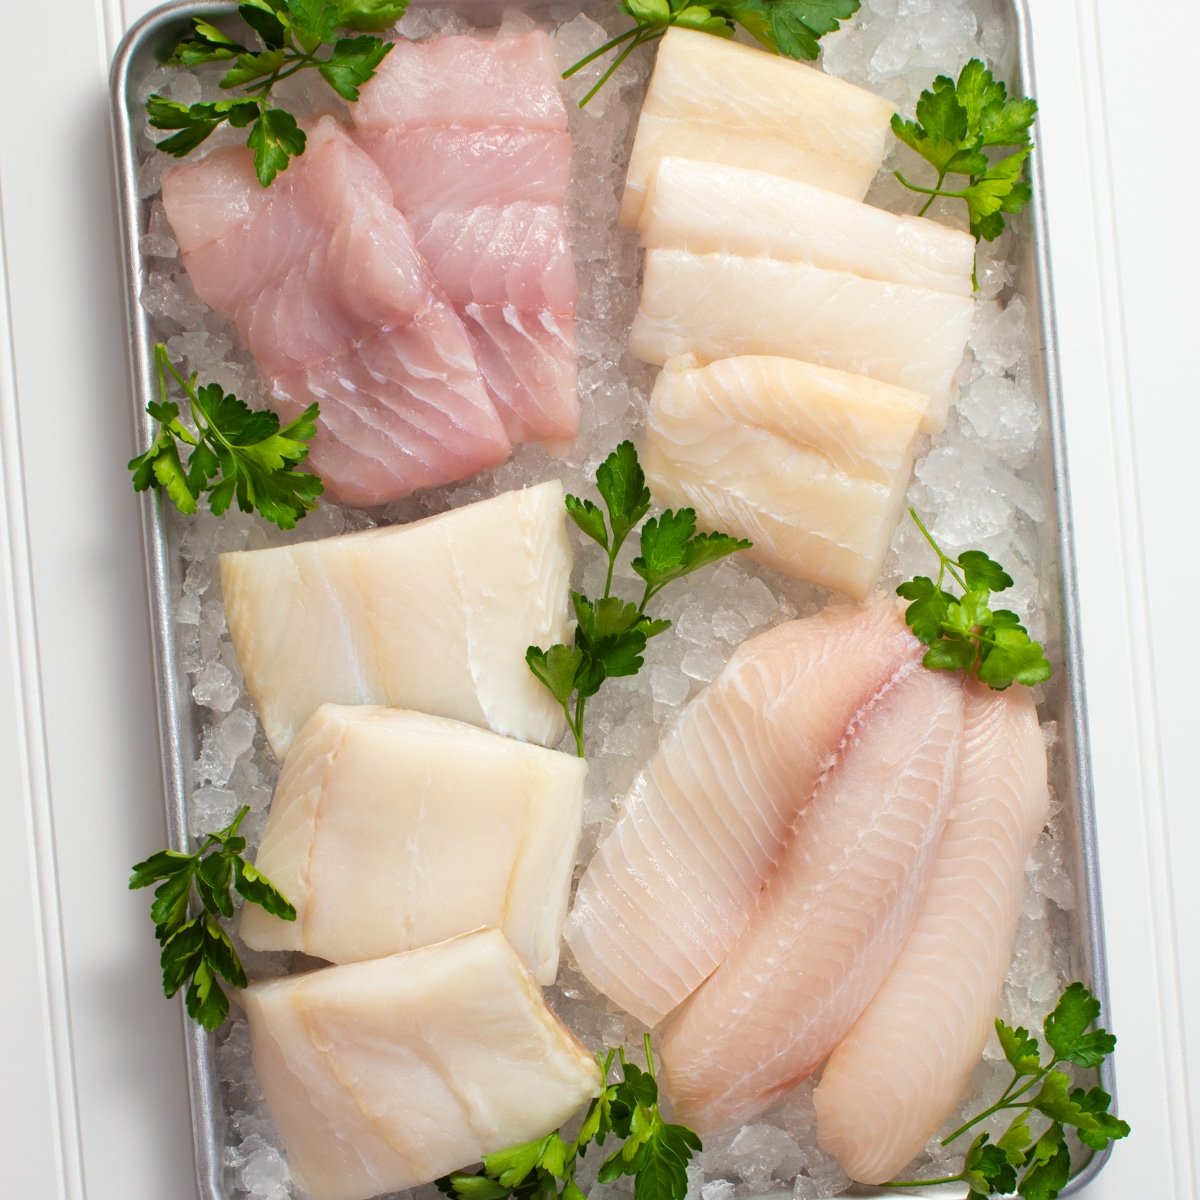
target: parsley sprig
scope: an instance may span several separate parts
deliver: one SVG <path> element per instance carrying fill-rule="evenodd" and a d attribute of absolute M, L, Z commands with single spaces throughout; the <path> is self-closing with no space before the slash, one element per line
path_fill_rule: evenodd
<path fill-rule="evenodd" d="M 558 643 L 546 649 L 530 645 L 525 656 L 529 668 L 563 707 L 580 758 L 584 755 L 583 725 L 586 703 L 608 678 L 635 675 L 645 663 L 642 655 L 649 639 L 669 629 L 671 621 L 649 617 L 646 606 L 667 585 L 752 544 L 722 533 L 697 533 L 694 509 L 667 510 L 646 522 L 640 533 L 640 554 L 632 560 L 632 569 L 645 583 L 639 604 L 611 595 L 616 560 L 625 541 L 649 511 L 651 496 L 632 441 L 623 441 L 597 469 L 597 486 L 608 514 L 591 500 L 565 496 L 567 513 L 583 533 L 603 547 L 608 559 L 603 595 L 595 601 L 573 590 L 571 598 L 577 624 L 572 645 Z"/>
<path fill-rule="evenodd" d="M 240 18 L 261 41 L 262 50 L 251 50 L 202 17 L 194 17 L 192 33 L 178 43 L 168 63 L 190 67 L 217 62 L 233 62 L 219 84 L 225 90 L 241 89 L 243 95 L 235 99 L 185 105 L 153 93 L 146 102 L 150 124 L 156 129 L 176 131 L 158 144 L 158 148 L 179 158 L 188 155 L 226 121 L 235 128 L 250 128 L 246 144 L 253 150 L 257 179 L 264 188 L 305 149 L 306 136 L 291 111 L 269 105 L 274 85 L 305 69 L 315 69 L 337 94 L 347 101 L 357 101 L 360 86 L 371 78 L 393 44 L 370 34 L 387 29 L 402 17 L 409 0 L 246 0 L 237 7 Z M 360 34 L 353 37 L 335 37 L 339 28 Z"/>
<path fill-rule="evenodd" d="M 634 26 L 601 45 L 563 72 L 567 79 L 599 57 L 621 46 L 622 50 L 578 104 L 582 109 L 599 91 L 622 64 L 638 47 L 657 41 L 673 25 L 731 38 L 739 25 L 768 50 L 797 60 L 812 61 L 819 56 L 819 38 L 838 29 L 841 21 L 853 16 L 860 9 L 860 0 L 714 0 L 699 5 L 688 0 L 621 0 L 619 7 L 636 21 Z"/>
<path fill-rule="evenodd" d="M 1024 175 L 1026 162 L 1032 151 L 1031 129 L 1037 112 L 1037 102 L 1027 97 L 1009 97 L 1004 83 L 996 80 L 980 60 L 972 59 L 964 67 L 957 82 L 946 76 L 938 76 L 916 103 L 916 121 L 906 121 L 897 113 L 891 123 L 893 132 L 938 171 L 934 187 L 913 184 L 898 170 L 895 177 L 906 187 L 929 197 L 920 212 L 923 216 L 937 196 L 959 199 L 967 204 L 971 234 L 978 240 L 995 240 L 1005 229 L 1005 214 L 1017 214 L 1033 195 Z M 1015 148 L 1014 152 L 993 162 L 985 151 L 995 147 Z M 953 189 L 943 187 L 949 175 L 966 176 L 966 187 Z"/>
<path fill-rule="evenodd" d="M 904 618 L 917 638 L 929 648 L 922 659 L 926 668 L 964 671 L 999 691 L 1016 682 L 1031 686 L 1049 679 L 1052 671 L 1042 646 L 1032 639 L 1014 611 L 990 608 L 991 594 L 1012 587 L 1013 580 L 1003 567 L 980 550 L 967 550 L 954 560 L 944 553 L 913 508 L 908 512 L 938 557 L 939 569 L 936 581 L 926 576 L 917 576 L 896 588 L 897 594 L 910 601 Z M 942 588 L 948 575 L 964 592 L 957 597 Z"/>
<path fill-rule="evenodd" d="M 315 506 L 324 486 L 318 476 L 294 470 L 306 458 L 319 413 L 317 404 L 310 405 L 298 418 L 282 428 L 275 412 L 254 410 L 213 382 L 198 388 L 196 374 L 187 379 L 170 360 L 165 344 L 157 343 L 154 352 L 161 400 L 148 404 L 147 411 L 160 425 L 150 448 L 127 463 L 137 492 L 154 486 L 163 490 L 181 513 L 196 513 L 200 496 L 207 492 L 210 510 L 217 515 L 224 513 L 235 498 L 242 512 L 259 511 L 264 518 L 287 530 Z M 181 421 L 179 404 L 168 399 L 169 379 L 174 381 L 187 398 L 194 431 Z M 193 447 L 185 465 L 180 454 L 180 445 Z"/>
<path fill-rule="evenodd" d="M 443 1194 L 465 1200 L 585 1200 L 575 1177 L 578 1164 L 593 1143 L 600 1147 L 611 1135 L 623 1142 L 600 1164 L 598 1182 L 605 1183 L 626 1175 L 634 1178 L 634 1200 L 683 1200 L 687 1192 L 687 1163 L 703 1147 L 700 1139 L 689 1127 L 667 1123 L 660 1112 L 650 1036 L 644 1035 L 645 1070 L 626 1059 L 623 1049 L 596 1054 L 605 1082 L 599 1096 L 593 1100 L 574 1139 L 566 1139 L 560 1131 L 486 1156 L 480 1173 L 456 1173 L 436 1181 Z M 613 1067 L 619 1063 L 620 1077 L 612 1081 Z"/>
<path fill-rule="evenodd" d="M 234 916 L 231 890 L 275 916 L 288 921 L 297 919 L 294 907 L 269 880 L 242 857 L 247 841 L 237 831 L 250 808 L 244 805 L 227 828 L 206 835 L 193 855 L 166 849 L 135 865 L 128 885 L 132 891 L 159 883 L 150 912 L 160 946 L 164 994 L 172 998 L 186 985 L 187 1014 L 209 1031 L 218 1028 L 229 1012 L 229 1003 L 218 978 L 242 989 L 248 984 L 240 959 L 218 918 Z M 200 912 L 191 916 L 193 891 L 199 902 Z"/>
<path fill-rule="evenodd" d="M 1049 1062 L 1041 1063 L 1042 1047 L 1023 1027 L 1012 1028 L 999 1019 L 994 1023 L 1000 1044 L 1013 1072 L 1013 1079 L 996 1102 L 984 1109 L 941 1141 L 944 1147 L 996 1113 L 1012 1110 L 1016 1114 L 1003 1134 L 993 1143 L 986 1132 L 977 1136 L 968 1150 L 962 1173 L 933 1180 L 896 1181 L 881 1186 L 899 1188 L 959 1182 L 968 1184 L 971 1195 L 984 1196 L 1017 1194 L 1029 1200 L 1054 1200 L 1070 1178 L 1071 1161 L 1064 1131 L 1072 1128 L 1083 1145 L 1098 1151 L 1130 1133 L 1130 1126 L 1110 1113 L 1112 1098 L 1099 1087 L 1074 1089 L 1069 1074 L 1056 1068 L 1066 1064 L 1088 1069 L 1098 1066 L 1115 1048 L 1116 1038 L 1104 1028 L 1091 1029 L 1100 1014 L 1100 1003 L 1082 983 L 1074 982 L 1064 991 L 1052 1013 L 1045 1018 L 1043 1029 L 1050 1052 Z M 1049 1119 L 1044 1129 L 1035 1136 L 1033 1125 L 1042 1117 Z"/>

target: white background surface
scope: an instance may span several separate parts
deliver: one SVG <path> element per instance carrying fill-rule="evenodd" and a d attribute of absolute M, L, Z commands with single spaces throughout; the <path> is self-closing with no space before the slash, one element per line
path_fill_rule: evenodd
<path fill-rule="evenodd" d="M 111 183 L 106 67 L 124 27 L 152 5 L 142 0 L 59 0 L 54 6 L 5 4 L 6 68 L 0 87 L 0 724 L 3 820 L 0 854 L 4 984 L 0 997 L 0 1195 L 32 1200 L 191 1200 L 194 1194 L 179 1010 L 161 999 L 144 898 L 124 890 L 129 865 L 164 842 L 137 503 L 119 469 L 130 452 L 128 385 Z M 1200 809 L 1193 765 L 1199 712 L 1191 605 L 1199 591 L 1195 490 L 1200 440 L 1200 385 L 1188 355 L 1200 338 L 1195 284 L 1200 268 L 1194 199 L 1200 193 L 1193 66 L 1200 48 L 1200 10 L 1189 0 L 1132 6 L 1119 0 L 1031 0 L 1062 354 L 1109 952 L 1121 1112 L 1135 1128 L 1086 1195 L 1087 1200 L 1196 1200 L 1200 1110 L 1188 1085 L 1200 1082 L 1198 1035 L 1185 1042 L 1185 1001 L 1200 995 L 1200 910 L 1189 887 Z"/>

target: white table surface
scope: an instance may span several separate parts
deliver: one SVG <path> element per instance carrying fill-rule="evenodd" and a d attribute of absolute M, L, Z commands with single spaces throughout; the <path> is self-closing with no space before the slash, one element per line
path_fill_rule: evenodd
<path fill-rule="evenodd" d="M 124 890 L 129 865 L 164 840 L 137 505 L 118 464 L 130 453 L 128 385 L 109 156 L 106 67 L 123 29 L 152 5 L 146 0 L 60 0 L 54 5 L 4 4 L 8 60 L 0 91 L 0 550 L 0 753 L 5 821 L 0 846 L 0 912 L 5 916 L 0 1017 L 0 1195 L 32 1200 L 189 1200 L 194 1194 L 179 1009 L 162 1000 L 143 896 Z M 1186 1200 L 1198 1197 L 1200 1035 L 1186 1028 L 1184 1001 L 1200 995 L 1200 910 L 1188 884 L 1200 827 L 1200 790 L 1194 782 L 1197 654 L 1189 604 L 1200 592 L 1194 498 L 1200 440 L 1200 388 L 1183 355 L 1200 337 L 1194 282 L 1200 273 L 1193 198 L 1198 194 L 1193 63 L 1200 37 L 1200 9 L 1189 0 L 1132 6 L 1119 0 L 1031 0 L 1063 367 L 1112 990 L 1110 1022 L 1118 1031 L 1119 1108 L 1135 1130 L 1086 1194 L 1087 1200 Z"/>

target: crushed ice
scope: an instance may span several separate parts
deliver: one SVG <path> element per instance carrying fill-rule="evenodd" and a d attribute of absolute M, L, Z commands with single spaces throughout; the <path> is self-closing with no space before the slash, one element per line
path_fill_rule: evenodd
<path fill-rule="evenodd" d="M 578 181 L 568 196 L 568 215 L 582 287 L 578 314 L 579 382 L 584 415 L 580 439 L 565 460 L 555 462 L 535 447 L 523 447 L 511 462 L 484 476 L 397 503 L 375 515 L 323 505 L 290 535 L 235 511 L 222 518 L 167 516 L 178 552 L 174 618 L 179 662 L 194 702 L 189 827 L 194 836 L 229 823 L 242 803 L 253 809 L 242 828 L 255 846 L 278 770 L 259 727 L 228 638 L 215 565 L 217 553 L 330 535 L 442 510 L 558 474 L 570 491 L 591 494 L 595 467 L 620 438 L 638 437 L 655 371 L 629 357 L 624 340 L 637 303 L 637 237 L 614 229 L 625 158 L 648 71 L 648 54 L 632 57 L 585 111 L 573 105 L 607 65 L 599 61 L 566 82 Z M 961 376 L 961 399 L 946 431 L 926 445 L 908 496 L 950 552 L 976 544 L 1004 563 L 1017 581 L 1010 600 L 1057 655 L 1056 560 L 1046 509 L 1049 451 L 1030 360 L 1037 342 L 1017 260 L 1028 231 L 1020 218 L 1015 232 L 979 250 L 979 303 Z M 825 593 L 735 559 L 662 596 L 658 614 L 675 621 L 671 633 L 652 642 L 640 679 L 615 681 L 591 702 L 589 784 L 581 862 L 589 856 L 665 726 L 749 635 L 822 606 Z M 1006 10 L 992 0 L 865 0 L 860 15 L 824 41 L 824 69 L 889 96 L 906 116 L 935 73 L 954 74 L 972 55 L 1011 75 L 1013 36 Z M 255 404 L 262 404 L 261 384 L 232 327 L 197 301 L 156 195 L 170 158 L 150 152 L 154 132 L 142 130 L 138 191 L 149 203 L 140 245 L 148 269 L 140 300 L 174 358 Z M 690 1173 L 689 1200 L 739 1200 L 765 1193 L 801 1200 L 838 1195 L 851 1186 L 837 1164 L 817 1150 L 810 1080 L 759 1123 L 709 1140 Z M 1034 1028 L 1073 970 L 1070 913 L 1076 898 L 1061 820 L 1054 820 L 1035 850 L 1004 1005 L 1007 1018 Z M 217 1036 L 217 1071 L 224 1109 L 219 1138 L 230 1196 L 274 1200 L 295 1197 L 285 1158 L 250 1065 L 245 1021 L 235 1018 Z M 624 1044 L 640 1055 L 641 1025 L 592 990 L 568 957 L 547 999 L 583 1041 L 592 1046 Z M 537 10 L 564 68 L 625 25 L 609 3 L 564 3 Z M 886 589 L 931 566 L 924 541 L 906 519 L 897 531 L 880 586 Z M 157 89 L 183 102 L 220 98 L 215 76 L 157 69 L 141 83 L 141 96 Z M 468 31 L 466 18 L 451 9 L 413 5 L 400 27 L 409 37 Z M 868 199 L 896 211 L 914 211 L 913 198 L 889 174 L 910 152 L 895 146 Z M 928 1178 L 955 1170 L 955 1156 L 932 1141 L 912 1171 Z M 1004 1065 L 993 1045 L 975 1077 L 975 1096 L 996 1090 Z M 287 970 L 288 955 L 257 955 L 238 945 L 252 976 Z M 582 553 L 575 585 L 596 586 L 599 576 L 593 555 Z M 502 29 L 515 33 L 536 24 L 527 14 L 505 14 Z M 594 1185 L 593 1200 L 627 1194 L 622 1185 Z M 955 213 L 934 208 L 930 215 L 961 225 Z M 618 571 L 618 586 L 636 583 L 627 566 Z M 320 90 L 297 93 L 327 108 Z"/>

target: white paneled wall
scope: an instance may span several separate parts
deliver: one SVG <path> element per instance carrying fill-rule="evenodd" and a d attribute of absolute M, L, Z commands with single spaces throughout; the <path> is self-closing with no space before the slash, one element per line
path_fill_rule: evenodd
<path fill-rule="evenodd" d="M 8 57 L 0 94 L 0 725 L 5 825 L 0 844 L 0 910 L 4 917 L 0 1092 L 0 1193 L 36 1200 L 185 1200 L 195 1194 L 178 1009 L 162 1000 L 143 896 L 124 890 L 129 864 L 164 842 L 137 508 L 119 465 L 130 455 L 129 408 L 107 124 L 107 62 L 124 27 L 152 6 L 142 0 L 58 0 L 51 23 L 37 4 L 6 11 Z M 1191 895 L 1191 849 L 1200 839 L 1200 797 L 1191 754 L 1199 718 L 1189 600 L 1200 592 L 1194 490 L 1200 430 L 1200 386 L 1181 360 L 1199 335 L 1193 282 L 1200 272 L 1192 197 L 1199 193 L 1191 64 L 1200 47 L 1200 12 L 1187 0 L 1165 0 L 1131 26 L 1129 6 L 1114 0 L 1030 0 L 1036 47 L 1089 681 L 1121 1107 L 1136 1131 L 1087 1193 L 1088 1200 L 1196 1200 L 1200 1119 L 1188 1085 L 1200 1079 L 1196 1034 L 1188 1041 L 1185 1001 L 1200 989 L 1200 906 Z"/>

